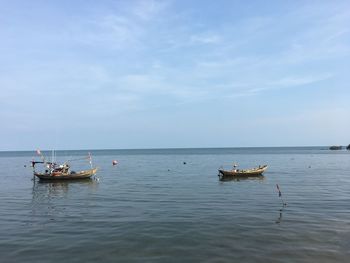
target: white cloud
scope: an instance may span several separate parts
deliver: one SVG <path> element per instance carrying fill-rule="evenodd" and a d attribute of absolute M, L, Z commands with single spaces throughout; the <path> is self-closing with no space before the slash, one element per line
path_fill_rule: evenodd
<path fill-rule="evenodd" d="M 299 86 L 313 83 L 328 79 L 334 76 L 331 74 L 323 74 L 319 76 L 294 76 L 286 77 L 266 84 L 269 86 L 289 87 Z"/>
<path fill-rule="evenodd" d="M 221 20 L 211 16 L 211 12 L 203 8 L 196 9 L 198 16 L 183 8 L 185 3 L 157 1 L 120 1 L 110 5 L 93 3 L 90 11 L 86 13 L 78 8 L 75 15 L 60 14 L 46 23 L 18 20 L 11 30 L 0 25 L 2 40 L 0 44 L 4 61 L 1 66 L 0 83 L 2 90 L 0 97 L 3 115 L 6 120 L 15 122 L 44 108 L 49 115 L 65 115 L 73 123 L 79 115 L 80 122 L 88 124 L 90 120 L 85 116 L 101 117 L 100 123 L 106 122 L 106 117 L 156 109 L 160 111 L 177 109 L 179 105 L 188 107 L 194 105 L 198 106 L 199 112 L 212 110 L 213 101 L 249 103 L 264 92 L 283 98 L 283 94 L 298 89 L 335 89 L 349 80 L 347 71 L 350 52 L 349 9 L 333 3 L 286 5 L 283 12 L 271 10 L 262 14 L 261 10 L 229 18 L 230 10 Z M 65 105 L 61 109 L 50 107 L 52 101 L 64 101 Z M 83 101 L 85 109 L 82 114 L 78 101 Z M 10 114 L 19 109 L 26 109 L 20 114 Z M 63 27 L 56 21 L 64 21 Z M 331 83 L 332 87 L 325 85 Z"/>
<path fill-rule="evenodd" d="M 110 50 L 129 50 L 141 48 L 145 45 L 144 40 L 148 37 L 150 33 L 149 31 L 154 23 L 162 23 L 160 17 L 163 17 L 163 12 L 165 12 L 168 5 L 168 1 L 141 1 L 129 2 L 124 6 L 122 5 L 118 8 L 113 8 L 107 12 L 101 14 L 93 15 L 86 17 L 79 17 L 74 20 L 74 24 L 72 24 L 70 36 L 72 36 L 75 42 L 86 45 L 90 45 L 100 47 Z"/>
<path fill-rule="evenodd" d="M 221 37 L 215 34 L 203 34 L 201 35 L 194 35 L 190 37 L 190 43 L 195 44 L 215 44 L 221 42 Z"/>
<path fill-rule="evenodd" d="M 150 20 L 157 18 L 157 16 L 169 6 L 169 2 L 168 1 L 146 0 L 140 0 L 132 7 L 132 11 L 131 12 L 135 14 L 135 15 L 143 20 L 149 21 Z"/>

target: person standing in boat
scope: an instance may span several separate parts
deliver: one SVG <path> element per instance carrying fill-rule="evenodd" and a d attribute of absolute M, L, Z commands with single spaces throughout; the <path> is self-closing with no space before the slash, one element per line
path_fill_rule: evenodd
<path fill-rule="evenodd" d="M 238 164 L 234 163 L 233 166 L 233 171 L 236 172 L 237 172 L 236 166 L 237 168 Z"/>

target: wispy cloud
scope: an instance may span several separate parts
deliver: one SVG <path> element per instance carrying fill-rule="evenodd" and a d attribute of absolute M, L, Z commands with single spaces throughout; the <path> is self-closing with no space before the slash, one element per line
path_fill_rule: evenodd
<path fill-rule="evenodd" d="M 149 0 L 140 0 L 142 1 L 138 1 L 135 5 L 131 7 L 131 13 L 135 14 L 135 15 L 143 20 L 147 21 L 155 19 L 159 16 L 162 11 L 169 7 L 170 3 L 169 1 Z"/>
<path fill-rule="evenodd" d="M 201 35 L 194 35 L 190 37 L 190 43 L 195 44 L 215 44 L 221 42 L 221 37 L 216 34 L 203 34 Z"/>
<path fill-rule="evenodd" d="M 143 0 L 145 1 L 136 1 L 128 4 L 122 8 L 113 8 L 105 13 L 93 15 L 86 17 L 79 17 L 74 21 L 75 25 L 71 28 L 74 39 L 77 43 L 101 47 L 114 50 L 115 49 L 138 48 L 142 48 L 143 39 L 149 37 L 149 28 L 155 23 L 161 22 L 159 18 L 163 16 L 162 12 L 166 10 L 168 3 L 167 1 Z"/>
<path fill-rule="evenodd" d="M 230 105 L 252 105 L 251 101 L 259 102 L 259 97 L 264 96 L 273 105 L 286 96 L 292 96 L 293 92 L 304 93 L 306 97 L 314 91 L 322 91 L 315 94 L 321 98 L 331 91 L 339 100 L 350 95 L 345 83 L 350 81 L 348 75 L 350 48 L 350 10 L 348 2 L 286 3 L 275 4 L 267 9 L 261 8 L 248 8 L 245 2 L 235 2 L 234 7 L 229 3 L 218 5 L 215 10 L 204 4 L 200 6 L 191 2 L 165 1 L 150 1 L 89 2 L 83 8 L 72 3 L 69 10 L 59 2 L 40 3 L 40 7 L 28 12 L 18 3 L 7 3 L 9 12 L 4 12 L 0 26 L 2 62 L 0 66 L 0 106 L 2 119 L 16 127 L 23 128 L 18 123 L 38 113 L 55 118 L 66 117 L 65 123 L 74 124 L 77 119 L 87 127 L 91 118 L 97 119 L 101 126 L 106 127 L 107 120 L 131 114 L 147 117 L 143 113 L 148 111 L 154 114 L 154 119 L 163 112 L 176 112 L 182 108 L 198 109 L 197 114 L 208 114 L 214 112 L 227 117 L 232 109 Z M 64 102 L 65 107 L 51 107 L 53 102 Z M 253 105 L 249 110 L 259 115 L 261 110 Z M 227 107 L 220 112 L 220 107 L 212 107 L 223 102 Z M 41 122 L 40 118 L 33 117 L 32 121 L 36 126 Z M 84 102 L 85 112 L 81 111 L 80 101 Z M 268 114 L 274 115 L 272 109 Z"/>
<path fill-rule="evenodd" d="M 293 77 L 288 77 L 277 80 L 267 84 L 268 85 L 283 87 L 290 87 L 304 85 L 313 83 L 328 79 L 332 77 L 334 75 L 329 74 L 325 74 L 325 75 L 318 76 L 314 77 L 315 76 Z"/>

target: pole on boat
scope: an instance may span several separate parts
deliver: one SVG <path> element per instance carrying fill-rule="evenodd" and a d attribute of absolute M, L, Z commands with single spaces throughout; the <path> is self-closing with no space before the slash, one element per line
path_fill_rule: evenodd
<path fill-rule="evenodd" d="M 284 202 L 281 191 L 280 192 L 280 188 L 278 184 L 276 184 L 277 189 L 279 194 L 279 198 L 280 197 L 282 201 L 282 205 L 283 207 L 287 206 L 287 203 Z"/>
<path fill-rule="evenodd" d="M 32 179 L 35 183 L 35 164 L 34 157 L 31 162 L 31 166 L 33 171 L 33 177 Z"/>
<path fill-rule="evenodd" d="M 90 152 L 88 152 L 88 157 L 91 169 L 92 169 L 92 157 Z"/>

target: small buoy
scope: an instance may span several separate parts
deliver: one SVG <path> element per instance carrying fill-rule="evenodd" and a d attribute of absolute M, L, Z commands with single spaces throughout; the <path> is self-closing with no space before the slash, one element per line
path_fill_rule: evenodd
<path fill-rule="evenodd" d="M 117 160 L 113 160 L 112 163 L 113 167 L 114 166 L 118 164 L 118 161 Z"/>
<path fill-rule="evenodd" d="M 186 162 L 183 162 L 184 165 L 186 165 Z"/>

